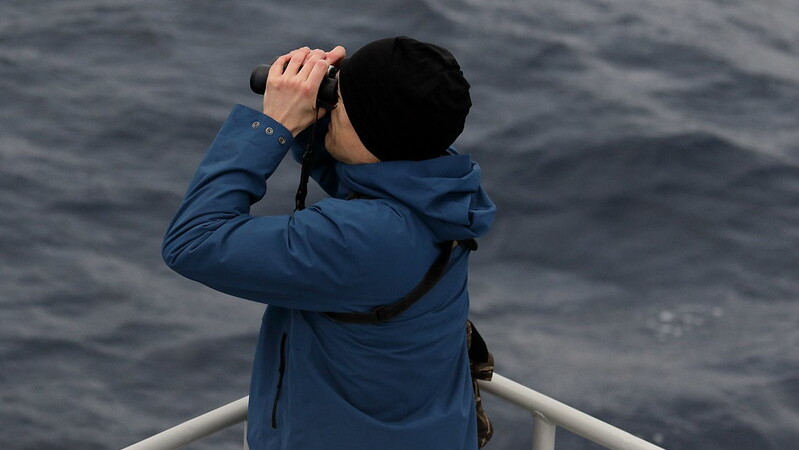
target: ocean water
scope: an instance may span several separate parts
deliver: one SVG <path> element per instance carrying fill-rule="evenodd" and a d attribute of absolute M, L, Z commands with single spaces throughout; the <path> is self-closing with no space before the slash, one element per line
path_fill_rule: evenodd
<path fill-rule="evenodd" d="M 496 357 L 498 372 L 669 449 L 789 449 L 799 441 L 799 26 L 799 4 L 792 0 L 574 0 L 236 1 L 2 1 L 0 11 L 0 449 L 118 449 L 245 394 L 262 306 L 219 294 L 174 274 L 160 261 L 160 240 L 204 151 L 234 103 L 257 107 L 261 98 L 249 92 L 247 81 L 253 66 L 302 45 L 327 48 L 340 44 L 352 51 L 375 38 L 404 34 L 448 47 L 455 54 L 472 86 L 473 110 L 457 146 L 482 164 L 486 189 L 500 207 L 495 226 L 474 255 L 471 274 L 472 316 Z M 533 421 L 528 413 L 489 398 L 487 407 L 497 429 L 490 450 L 530 448 Z M 281 166 L 258 213 L 289 213 L 299 169 L 290 161 Z M 241 427 L 189 447 L 199 449 L 241 448 Z M 560 430 L 559 448 L 599 448 Z"/>

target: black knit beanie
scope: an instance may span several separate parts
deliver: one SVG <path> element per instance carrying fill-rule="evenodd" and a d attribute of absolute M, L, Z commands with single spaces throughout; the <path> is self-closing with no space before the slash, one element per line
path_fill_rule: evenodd
<path fill-rule="evenodd" d="M 465 79 L 456 60 L 448 50 L 435 45 L 422 42 L 403 36 L 378 40 L 366 45 L 342 62 L 339 75 L 340 92 L 351 124 L 365 147 L 381 161 L 406 160 L 424 160 L 442 155 L 461 133 L 470 107 L 469 84 Z"/>

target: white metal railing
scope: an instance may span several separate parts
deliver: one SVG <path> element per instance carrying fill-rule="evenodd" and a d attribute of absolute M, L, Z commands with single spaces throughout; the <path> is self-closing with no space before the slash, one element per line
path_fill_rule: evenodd
<path fill-rule="evenodd" d="M 533 441 L 532 450 L 554 450 L 556 429 L 559 426 L 611 450 L 664 450 L 664 449 L 518 383 L 494 373 L 492 381 L 479 381 L 481 389 L 532 412 L 534 418 Z M 169 429 L 123 449 L 124 450 L 174 450 L 246 420 L 247 412 L 248 396 L 240 399 Z"/>
<path fill-rule="evenodd" d="M 247 416 L 247 409 L 249 397 L 247 396 L 178 425 L 130 446 L 123 450 L 174 450 L 211 435 L 232 426 L 245 421 Z"/>
<path fill-rule="evenodd" d="M 593 442 L 601 445 L 612 450 L 665 450 L 660 447 L 549 397 L 495 373 L 490 382 L 478 381 L 482 390 L 489 392 L 505 400 L 522 407 L 533 413 L 534 419 L 533 450 L 554 450 L 556 427 L 560 426 Z"/>

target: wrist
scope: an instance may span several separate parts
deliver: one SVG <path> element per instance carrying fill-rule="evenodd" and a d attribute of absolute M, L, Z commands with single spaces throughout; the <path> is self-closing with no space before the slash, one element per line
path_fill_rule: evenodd
<path fill-rule="evenodd" d="M 265 108 L 262 113 L 269 117 L 276 122 L 285 128 L 294 137 L 295 137 L 306 128 L 286 118 L 284 118 L 277 114 L 271 114 Z"/>

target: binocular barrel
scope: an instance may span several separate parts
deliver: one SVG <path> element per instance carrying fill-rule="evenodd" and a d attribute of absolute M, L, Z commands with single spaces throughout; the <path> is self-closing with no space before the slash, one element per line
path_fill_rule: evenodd
<path fill-rule="evenodd" d="M 329 66 L 328 70 L 320 85 L 317 97 L 317 106 L 330 110 L 338 103 L 337 81 L 335 76 L 339 69 L 333 66 Z M 264 95 L 266 88 L 266 83 L 271 65 L 258 65 L 252 72 L 250 78 L 250 87 L 253 92 L 260 95 Z"/>
<path fill-rule="evenodd" d="M 266 83 L 271 65 L 259 65 L 251 72 L 250 83 L 250 87 L 253 92 L 257 94 L 262 95 L 265 93 Z"/>

